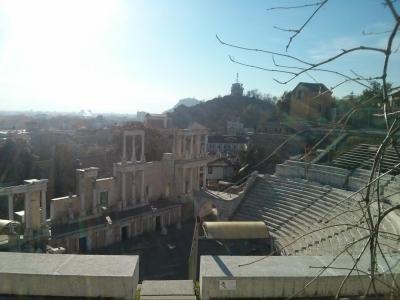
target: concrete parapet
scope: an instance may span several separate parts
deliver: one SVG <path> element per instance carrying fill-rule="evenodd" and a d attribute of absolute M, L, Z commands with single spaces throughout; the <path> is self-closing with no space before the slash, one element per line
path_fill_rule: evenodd
<path fill-rule="evenodd" d="M 227 192 L 222 192 L 207 190 L 199 192 L 196 196 L 197 200 L 196 203 L 195 216 L 203 216 L 210 212 L 213 207 L 218 209 L 218 218 L 220 221 L 227 220 L 231 217 L 248 191 L 252 186 L 259 175 L 257 171 L 254 171 L 245 182 L 240 185 L 240 188 L 235 185 L 235 190 L 243 189 L 236 193 L 232 193 L 228 190 Z"/>
<path fill-rule="evenodd" d="M 83 255 L 49 254 L 7 253 L 0 253 L 0 294 L 9 295 L 67 297 L 108 297 L 115 298 L 134 299 L 134 297 L 139 277 L 139 256 L 112 255 Z"/>
<path fill-rule="evenodd" d="M 259 256 L 202 256 L 200 266 L 200 291 L 202 300 L 214 299 L 283 298 L 290 297 L 298 293 L 297 297 L 327 297 L 334 296 L 348 273 L 354 262 L 351 256 L 344 255 L 340 257 L 324 272 L 319 277 L 318 275 L 324 266 L 328 266 L 333 260 L 334 256 L 274 256 L 263 259 Z M 342 288 L 341 296 L 363 296 L 367 290 L 370 282 L 368 274 L 369 257 L 363 256 L 357 265 L 359 271 L 353 271 Z M 390 286 L 395 286 L 386 263 L 382 257 L 378 257 L 378 271 L 376 284 L 377 292 L 381 294 L 387 294 L 391 292 Z M 400 284 L 400 267 L 398 263 L 400 255 L 385 257 L 392 271 L 395 275 L 396 284 Z M 318 276 L 318 278 L 305 288 L 306 284 Z"/>
<path fill-rule="evenodd" d="M 192 280 L 169 280 L 165 281 L 161 280 L 146 280 L 142 282 L 140 297 L 141 300 L 196 300 L 194 289 L 194 284 Z"/>
<path fill-rule="evenodd" d="M 284 177 L 297 178 L 305 179 L 313 181 L 318 182 L 324 185 L 329 185 L 334 187 L 341 188 L 345 187 L 348 175 L 350 174 L 350 171 L 336 167 L 325 165 L 313 164 L 296 161 L 292 161 L 288 160 L 290 161 L 286 161 L 282 164 L 277 165 L 275 175 Z"/>
<path fill-rule="evenodd" d="M 285 163 L 276 165 L 276 170 L 275 175 L 285 177 L 290 177 L 305 178 L 305 170 L 304 165 L 295 166 L 288 164 Z"/>
<path fill-rule="evenodd" d="M 341 188 L 345 187 L 348 175 L 349 175 L 349 171 L 344 169 L 339 168 L 330 166 L 313 164 L 308 168 L 307 179 L 318 182 L 325 185 L 329 185 L 334 187 Z"/>

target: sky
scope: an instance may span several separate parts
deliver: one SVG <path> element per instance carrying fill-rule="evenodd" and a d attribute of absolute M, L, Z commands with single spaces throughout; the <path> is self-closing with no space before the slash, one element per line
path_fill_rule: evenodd
<path fill-rule="evenodd" d="M 341 82 L 343 78 L 319 72 L 308 72 L 283 86 L 272 79 L 287 80 L 289 75 L 258 70 L 233 63 L 229 59 L 230 55 L 241 62 L 266 68 L 274 67 L 271 55 L 236 49 L 222 45 L 216 40 L 216 35 L 227 42 L 247 47 L 263 49 L 285 53 L 285 49 L 290 33 L 277 30 L 274 26 L 293 29 L 298 28 L 313 11 L 312 7 L 293 10 L 266 10 L 271 7 L 313 3 L 313 1 L 289 0 L 248 1 L 244 0 L 167 0 L 34 0 L 0 0 L 0 110 L 14 111 L 19 110 L 78 112 L 83 109 L 95 112 L 135 113 L 141 111 L 160 113 L 174 106 L 180 98 L 192 97 L 202 100 L 209 100 L 219 95 L 229 94 L 231 84 L 235 81 L 237 72 L 245 91 L 255 89 L 278 97 L 301 81 L 324 83 L 329 88 Z M 379 32 L 392 29 L 394 21 L 387 8 L 382 5 L 382 0 L 330 0 L 294 40 L 287 53 L 314 63 L 347 48 L 363 45 L 377 47 L 386 46 L 388 34 L 366 35 L 362 32 Z M 364 51 L 355 53 L 328 65 L 331 69 L 351 75 L 351 71 L 366 77 L 380 75 L 384 56 L 380 54 Z M 388 77 L 389 82 L 400 84 L 400 50 L 392 55 Z M 334 95 L 338 97 L 362 91 L 363 87 L 353 83 L 347 83 L 334 90 Z M 294 62 L 275 57 L 277 63 L 298 67 Z M 394 47 L 398 46 L 400 39 L 395 39 Z M 395 5 L 399 10 L 399 0 Z"/>

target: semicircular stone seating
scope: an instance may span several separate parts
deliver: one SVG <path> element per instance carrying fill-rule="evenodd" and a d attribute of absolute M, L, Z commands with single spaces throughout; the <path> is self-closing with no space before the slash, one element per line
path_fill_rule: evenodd
<path fill-rule="evenodd" d="M 379 145 L 365 144 L 360 144 L 346 151 L 339 155 L 332 161 L 331 166 L 339 167 L 351 170 L 358 168 L 369 170 L 371 169 L 374 161 L 375 155 L 378 149 Z M 392 169 L 399 161 L 398 156 L 394 148 L 391 146 L 386 149 L 385 154 L 381 162 L 381 171 L 385 172 Z M 396 168 L 396 169 L 390 172 L 390 174 L 395 175 L 400 174 L 400 168 Z"/>
<path fill-rule="evenodd" d="M 360 202 L 360 197 L 351 192 L 321 185 L 315 182 L 311 182 L 301 179 L 286 178 L 273 175 L 259 175 L 253 185 L 243 198 L 241 203 L 231 219 L 236 220 L 262 220 L 267 224 L 270 234 L 281 249 L 281 255 L 335 255 L 341 253 L 357 254 L 361 252 L 368 239 L 369 233 L 367 224 L 363 215 L 365 203 Z M 400 231 L 398 220 L 394 217 L 388 217 L 381 223 L 379 239 L 383 253 L 397 252 L 400 247 L 399 235 Z M 377 218 L 377 208 L 373 204 L 371 209 L 375 222 Z"/>

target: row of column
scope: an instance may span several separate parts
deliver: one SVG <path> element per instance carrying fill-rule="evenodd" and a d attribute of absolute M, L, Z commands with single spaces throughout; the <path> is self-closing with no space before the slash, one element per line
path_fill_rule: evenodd
<path fill-rule="evenodd" d="M 136 162 L 137 161 L 136 156 L 136 152 L 135 141 L 136 135 L 132 135 L 132 151 L 131 160 L 132 162 Z M 144 139 L 144 135 L 140 135 L 141 137 L 141 147 L 140 162 L 145 162 L 145 148 Z M 127 136 L 124 136 L 123 139 L 123 160 L 127 160 L 126 141 Z"/>
<path fill-rule="evenodd" d="M 25 228 L 30 230 L 31 226 L 31 192 L 28 192 L 24 194 L 24 214 Z M 46 208 L 46 190 L 41 190 L 40 193 L 40 203 L 41 211 L 40 209 L 41 219 L 41 224 L 45 224 L 46 222 L 47 217 Z M 12 194 L 8 194 L 8 219 L 10 220 L 14 220 L 14 194 L 10 193 Z"/>
<path fill-rule="evenodd" d="M 127 186 L 126 179 L 126 172 L 122 171 L 121 174 L 122 178 L 121 179 L 122 183 L 121 190 L 122 196 L 121 194 L 122 202 L 122 206 L 123 208 L 127 207 L 127 195 L 126 190 Z M 145 176 L 144 171 L 141 171 L 141 195 L 140 197 L 142 202 L 146 201 L 145 200 Z M 135 180 L 136 176 L 135 171 L 133 171 L 132 182 L 132 199 L 134 203 L 136 200 L 136 189 Z"/>
<path fill-rule="evenodd" d="M 208 140 L 208 136 L 206 135 L 179 135 L 175 138 L 177 139 L 175 149 L 177 157 L 192 158 L 198 158 L 201 154 L 205 154 L 207 150 L 206 147 Z M 189 144 L 189 149 L 187 153 L 187 139 L 190 139 Z M 203 136 L 204 136 L 204 142 L 201 141 Z M 194 148 L 194 145 L 196 145 L 196 148 Z"/>
<path fill-rule="evenodd" d="M 187 178 L 186 174 L 188 171 L 189 175 L 189 186 L 188 190 L 190 194 L 193 190 L 199 190 L 200 188 L 200 166 L 196 167 L 192 167 L 192 168 L 187 167 L 183 167 L 182 180 L 183 195 L 184 194 L 186 194 L 186 180 Z M 203 175 L 202 182 L 203 188 L 206 188 L 206 166 L 203 166 Z M 193 189 L 194 185 L 194 180 L 196 180 L 196 187 L 197 188 Z"/>

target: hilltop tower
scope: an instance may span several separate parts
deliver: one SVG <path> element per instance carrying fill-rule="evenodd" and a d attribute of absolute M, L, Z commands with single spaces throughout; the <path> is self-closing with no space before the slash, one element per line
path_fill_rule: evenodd
<path fill-rule="evenodd" d="M 231 89 L 231 96 L 243 96 L 243 86 L 240 82 L 239 84 L 238 74 L 237 72 L 236 81 L 236 82 L 232 84 Z"/>

